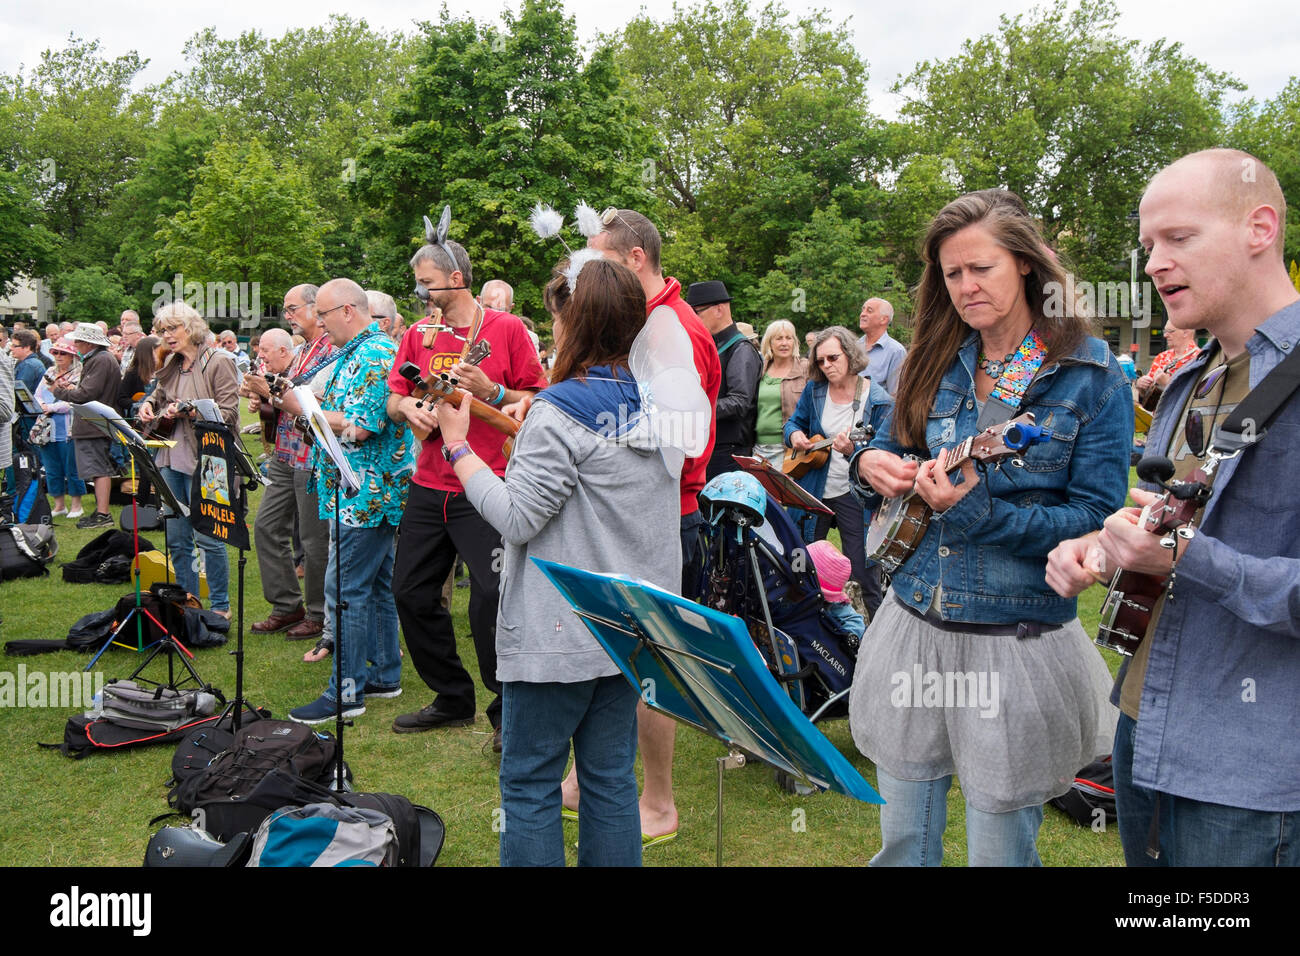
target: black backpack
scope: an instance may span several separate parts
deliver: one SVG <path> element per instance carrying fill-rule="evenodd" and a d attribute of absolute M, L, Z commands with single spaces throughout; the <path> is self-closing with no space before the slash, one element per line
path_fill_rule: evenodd
<path fill-rule="evenodd" d="M 53 527 L 48 524 L 18 524 L 0 523 L 0 580 L 10 580 L 20 578 L 49 575 L 47 565 L 54 559 L 58 549 Z"/>
<path fill-rule="evenodd" d="M 63 565 L 62 570 L 64 581 L 72 583 L 93 583 L 97 581 L 96 574 L 100 566 L 112 556 L 125 556 L 129 560 L 134 557 L 135 549 L 133 535 L 118 531 L 105 531 L 82 548 L 76 559 Z M 142 536 L 139 540 L 140 552 L 158 550 Z"/>
<path fill-rule="evenodd" d="M 336 745 L 332 735 L 314 732 L 309 726 L 291 721 L 259 720 L 243 726 L 228 749 L 219 754 L 199 772 L 180 780 L 168 793 L 168 803 L 181 813 L 192 814 L 215 803 L 240 803 L 247 800 L 258 784 L 273 770 L 282 770 L 293 776 L 315 781 L 327 777 L 333 768 Z M 209 823 L 202 826 L 219 839 L 227 838 Z"/>
<path fill-rule="evenodd" d="M 1050 801 L 1051 805 L 1065 813 L 1081 826 L 1092 827 L 1099 821 L 1098 809 L 1103 812 L 1106 825 L 1117 822 L 1112 757 L 1108 755 L 1078 771 L 1071 788 L 1067 793 Z"/>

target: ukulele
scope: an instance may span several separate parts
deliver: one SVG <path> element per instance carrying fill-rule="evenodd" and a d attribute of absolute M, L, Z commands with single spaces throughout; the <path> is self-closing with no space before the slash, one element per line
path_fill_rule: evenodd
<path fill-rule="evenodd" d="M 281 412 L 269 399 L 260 404 L 259 413 L 262 441 L 272 445 L 276 442 L 278 417 Z M 265 372 L 263 376 L 266 379 L 271 398 L 280 398 L 294 385 L 291 380 L 283 376 Z M 301 433 L 308 448 L 315 443 L 307 419 L 302 415 L 292 416 L 290 425 Z"/>
<path fill-rule="evenodd" d="M 195 402 L 186 400 L 179 403 L 177 407 L 177 415 L 173 418 L 165 418 L 160 414 L 147 424 L 143 425 L 140 430 L 141 437 L 146 439 L 165 440 L 171 440 L 177 424 L 181 419 L 195 409 Z"/>
<path fill-rule="evenodd" d="M 885 500 L 873 516 L 866 542 L 867 555 L 891 575 L 913 554 L 924 536 L 933 510 L 914 489 L 905 495 Z M 1015 463 L 1019 454 L 1031 445 L 1048 441 L 1053 437 L 1050 430 L 1036 426 L 1033 413 L 1025 413 L 1002 424 L 990 427 L 955 446 L 949 456 L 945 470 L 947 474 L 956 473 L 967 461 L 996 462 L 1009 457 Z"/>
<path fill-rule="evenodd" d="M 1113 576 L 1101 610 L 1096 644 L 1126 656 L 1133 656 L 1149 632 L 1154 610 L 1167 585 L 1168 576 L 1142 573 L 1120 568 Z M 1138 474 L 1145 481 L 1156 480 L 1166 491 L 1143 509 L 1137 524 L 1151 533 L 1164 536 L 1171 531 L 1188 538 L 1192 519 L 1211 495 L 1207 473 L 1198 467 L 1183 481 L 1164 482 L 1173 474 L 1173 465 L 1168 459 L 1152 457 L 1139 462 Z M 1173 548 L 1177 542 L 1167 537 L 1168 547 Z"/>
<path fill-rule="evenodd" d="M 809 472 L 824 467 L 829 459 L 830 449 L 834 442 L 835 438 L 826 438 L 820 434 L 811 437 L 812 446 L 802 451 L 788 449 L 782 464 L 782 473 L 793 479 L 800 479 Z M 874 436 L 874 430 L 870 426 L 854 428 L 848 435 L 849 440 L 856 445 L 869 441 Z"/>
<path fill-rule="evenodd" d="M 411 396 L 416 398 L 419 407 L 432 407 L 444 400 L 449 401 L 458 409 L 465 400 L 471 401 L 470 414 L 507 436 L 503 449 L 504 456 L 509 457 L 514 437 L 521 424 L 493 406 L 476 398 L 469 392 L 458 387 L 455 380 L 445 372 L 430 380 L 424 379 L 420 374 L 418 366 L 408 360 L 398 370 L 399 374 L 413 385 Z M 473 346 L 465 359 L 476 365 L 491 352 L 487 341 L 480 341 Z M 414 435 L 421 441 L 428 440 L 429 432 L 408 423 Z"/>

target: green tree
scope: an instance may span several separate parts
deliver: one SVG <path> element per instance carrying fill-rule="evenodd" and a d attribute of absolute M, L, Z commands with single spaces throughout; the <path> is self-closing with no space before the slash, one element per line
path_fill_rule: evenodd
<path fill-rule="evenodd" d="M 323 236 L 331 225 L 316 205 L 301 172 L 288 161 L 277 167 L 265 146 L 255 139 L 244 144 L 222 139 L 210 150 L 198 176 L 190 205 L 163 222 L 157 237 L 163 242 L 158 257 L 183 273 L 186 283 L 248 283 L 248 296 L 256 282 L 263 303 L 273 302 L 297 282 L 323 280 Z"/>
<path fill-rule="evenodd" d="M 642 160 L 653 155 L 650 139 L 635 121 L 610 50 L 598 50 L 584 63 L 578 48 L 574 21 L 565 15 L 559 0 L 526 0 L 518 13 L 504 13 L 504 32 L 444 13 L 438 24 L 424 23 L 417 66 L 391 119 L 395 132 L 375 138 L 360 156 L 356 170 L 364 198 L 378 212 L 368 220 L 368 280 L 383 289 L 410 289 L 408 259 L 422 238 L 421 215 L 436 219 L 444 203 L 452 206 L 452 238 L 465 245 L 473 261 L 475 286 L 494 276 L 513 283 L 519 310 L 541 315 L 541 288 L 563 251 L 558 242 L 540 242 L 527 225 L 533 204 L 548 203 L 568 217 L 579 200 L 600 208 L 609 205 L 644 207 L 650 195 L 641 178 Z M 570 228 L 567 242 L 581 244 L 582 236 Z"/>
<path fill-rule="evenodd" d="M 47 274 L 57 255 L 58 238 L 41 224 L 41 212 L 26 181 L 19 173 L 0 168 L 0 296 L 7 296 L 15 290 L 15 280 L 21 277 L 35 277 Z"/>
<path fill-rule="evenodd" d="M 116 246 L 116 227 L 108 211 L 116 189 L 132 175 L 143 152 L 154 103 L 152 92 L 132 92 L 132 82 L 148 62 L 132 52 L 108 61 L 99 54 L 99 41 L 84 41 L 71 34 L 64 50 L 46 50 L 29 76 L 21 74 L 3 80 L 19 135 L 12 154 L 38 192 L 36 197 L 44 212 L 44 222 L 61 240 L 60 262 L 52 268 L 55 286 L 63 285 L 61 277 L 82 266 L 107 264 Z"/>
<path fill-rule="evenodd" d="M 1300 257 L 1300 144 L 1297 140 L 1297 131 L 1300 127 L 1300 80 L 1293 76 L 1278 96 L 1258 107 L 1252 100 L 1243 105 L 1228 144 L 1252 153 L 1271 168 L 1277 176 L 1288 204 L 1287 225 L 1284 253 L 1288 262 Z"/>
<path fill-rule="evenodd" d="M 778 3 L 769 3 L 753 13 L 745 0 L 729 0 L 721 7 L 710 1 L 685 9 L 675 7 L 672 19 L 659 23 L 641 13 L 614 41 L 642 118 L 652 126 L 660 145 L 654 186 L 664 208 L 662 227 L 684 237 L 700 235 L 724 246 L 727 267 L 718 272 L 692 271 L 681 278 L 722 278 L 740 289 L 754 284 L 788 251 L 792 236 L 810 222 L 815 211 L 835 201 L 845 219 L 874 220 L 880 196 L 868 174 L 877 138 L 866 105 L 867 68 L 854 51 L 846 26 L 830 24 L 821 12 L 792 20 Z"/>
<path fill-rule="evenodd" d="M 113 326 L 123 310 L 133 307 L 134 303 L 117 275 L 98 266 L 88 266 L 69 271 L 64 277 L 57 309 L 60 319 L 69 321 L 92 322 L 103 320 Z"/>
<path fill-rule="evenodd" d="M 366 21 L 335 14 L 323 26 L 290 29 L 277 39 L 252 30 L 232 39 L 220 38 L 211 27 L 195 35 L 185 47 L 192 68 L 172 81 L 180 97 L 215 118 L 236 138 L 257 137 L 276 155 L 290 157 L 302 171 L 314 199 L 335 225 L 324 237 L 326 271 L 332 275 L 356 275 L 366 272 L 364 238 L 359 222 L 369 214 L 357 190 L 357 162 L 365 140 L 390 130 L 389 119 L 414 64 L 415 43 L 405 36 L 374 30 Z"/>
<path fill-rule="evenodd" d="M 1216 144 L 1224 136 L 1224 94 L 1242 85 L 1184 54 L 1179 46 L 1160 39 L 1145 46 L 1116 34 L 1117 9 L 1112 0 L 1083 0 L 1073 9 L 1065 0 L 1025 16 L 1002 17 L 998 32 L 964 42 L 960 55 L 941 62 L 923 62 L 895 88 L 909 98 L 901 111 L 908 133 L 891 141 L 902 149 L 892 158 L 895 171 L 935 156 L 950 159 L 955 181 L 963 191 L 1000 186 L 1018 192 L 1044 225 L 1048 237 L 1073 259 L 1085 277 L 1094 280 L 1117 276 L 1137 238 L 1134 224 L 1127 220 L 1151 174 L 1181 154 Z"/>
<path fill-rule="evenodd" d="M 883 264 L 884 252 L 878 245 L 879 231 L 865 226 L 857 219 L 844 219 L 834 200 L 823 209 L 815 209 L 809 222 L 790 237 L 790 252 L 779 257 L 776 264 L 741 303 L 741 311 L 749 304 L 758 332 L 773 320 L 786 319 L 794 322 L 800 334 L 834 325 L 843 325 L 855 331 L 862 303 L 870 294 L 893 299 L 897 305 L 904 297 L 890 266 Z"/>

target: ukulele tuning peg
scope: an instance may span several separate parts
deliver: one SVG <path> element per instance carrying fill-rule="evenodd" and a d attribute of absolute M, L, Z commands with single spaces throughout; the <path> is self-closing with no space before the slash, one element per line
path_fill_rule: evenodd
<path fill-rule="evenodd" d="M 1159 542 L 1161 547 L 1168 550 L 1173 550 L 1176 546 L 1175 538 L 1171 535 L 1162 537 Z"/>
<path fill-rule="evenodd" d="M 1010 460 L 1011 465 L 1016 468 L 1024 468 L 1026 463 L 1024 459 L 1019 457 L 1015 457 Z"/>
<path fill-rule="evenodd" d="M 1177 531 L 1178 536 L 1184 540 L 1191 540 L 1194 536 L 1194 532 L 1192 528 L 1184 526 L 1186 527 L 1180 527 Z"/>

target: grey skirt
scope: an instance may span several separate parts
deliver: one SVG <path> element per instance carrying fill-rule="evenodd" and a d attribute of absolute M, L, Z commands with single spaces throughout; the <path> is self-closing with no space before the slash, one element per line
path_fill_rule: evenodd
<path fill-rule="evenodd" d="M 1077 770 L 1111 750 L 1117 713 L 1108 701 L 1112 680 L 1105 663 L 1077 619 L 1032 638 L 970 634 L 940 630 L 903 607 L 896 597 L 886 601 L 866 632 L 856 666 L 850 697 L 849 725 L 859 751 L 896 778 L 923 782 L 956 773 L 968 803 L 986 812 L 1005 812 L 1039 804 L 1068 791 Z"/>

